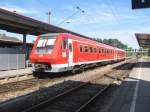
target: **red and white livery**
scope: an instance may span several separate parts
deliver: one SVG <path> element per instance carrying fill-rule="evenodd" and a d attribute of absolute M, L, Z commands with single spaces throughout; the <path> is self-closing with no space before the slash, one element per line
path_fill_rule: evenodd
<path fill-rule="evenodd" d="M 65 33 L 59 33 L 57 34 L 45 34 L 38 36 L 36 40 L 33 48 L 30 55 L 30 60 L 32 64 L 33 62 L 33 71 L 52 72 L 62 72 L 72 70 L 76 67 L 80 67 L 82 65 L 86 65 L 98 63 L 107 62 L 111 61 L 124 60 L 126 57 L 126 53 L 124 50 L 107 45 L 88 39 L 77 36 L 71 34 Z"/>

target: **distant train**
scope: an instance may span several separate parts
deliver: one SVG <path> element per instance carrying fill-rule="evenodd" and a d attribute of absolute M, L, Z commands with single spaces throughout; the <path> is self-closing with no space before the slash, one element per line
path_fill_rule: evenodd
<path fill-rule="evenodd" d="M 45 34 L 38 36 L 36 40 L 33 48 L 30 55 L 30 60 L 32 64 L 33 62 L 33 71 L 48 72 L 61 72 L 74 70 L 75 68 L 79 68 L 82 66 L 94 64 L 98 64 L 100 63 L 113 61 L 124 60 L 126 57 L 126 53 L 124 50 L 107 45 L 97 42 L 93 40 L 81 37 L 66 33 L 58 33 L 56 34 Z"/>

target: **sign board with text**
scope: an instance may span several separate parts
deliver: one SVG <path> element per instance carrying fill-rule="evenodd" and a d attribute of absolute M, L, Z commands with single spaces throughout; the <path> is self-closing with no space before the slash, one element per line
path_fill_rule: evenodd
<path fill-rule="evenodd" d="M 137 9 L 146 8 L 150 8 L 150 0 L 132 0 L 132 9 Z"/>

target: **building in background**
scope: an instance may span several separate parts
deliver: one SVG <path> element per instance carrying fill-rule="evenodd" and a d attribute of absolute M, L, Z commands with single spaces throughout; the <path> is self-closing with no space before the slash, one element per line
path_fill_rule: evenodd
<path fill-rule="evenodd" d="M 27 43 L 26 52 L 26 57 L 25 54 L 23 52 L 22 45 L 23 47 L 23 43 L 22 41 L 15 37 L 6 36 L 5 34 L 0 34 L 0 63 L 1 61 L 0 66 L 0 70 L 5 70 L 18 69 L 25 68 L 26 62 L 29 58 L 29 55 L 31 50 L 33 46 L 33 43 Z"/>

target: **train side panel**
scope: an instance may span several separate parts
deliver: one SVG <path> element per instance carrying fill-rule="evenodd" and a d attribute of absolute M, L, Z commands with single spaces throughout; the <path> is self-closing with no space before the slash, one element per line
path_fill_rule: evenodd
<path fill-rule="evenodd" d="M 121 59 L 125 59 L 126 55 L 125 51 L 124 51 L 120 49 L 116 48 L 100 43 L 96 42 L 92 40 L 87 39 L 69 34 L 63 33 L 59 33 L 61 34 L 54 35 L 56 36 L 53 41 L 53 43 L 51 46 L 51 38 L 48 37 L 53 35 L 49 34 L 47 34 L 47 38 L 40 36 L 43 38 L 37 37 L 37 39 L 36 40 L 30 56 L 30 61 L 34 64 L 34 68 L 36 72 L 36 67 L 38 68 L 42 68 L 44 72 L 60 72 L 72 70 L 76 65 L 80 65 L 85 64 L 83 65 L 89 64 L 93 64 L 99 62 L 121 60 Z M 47 53 L 50 49 L 51 47 L 51 52 Z"/>

